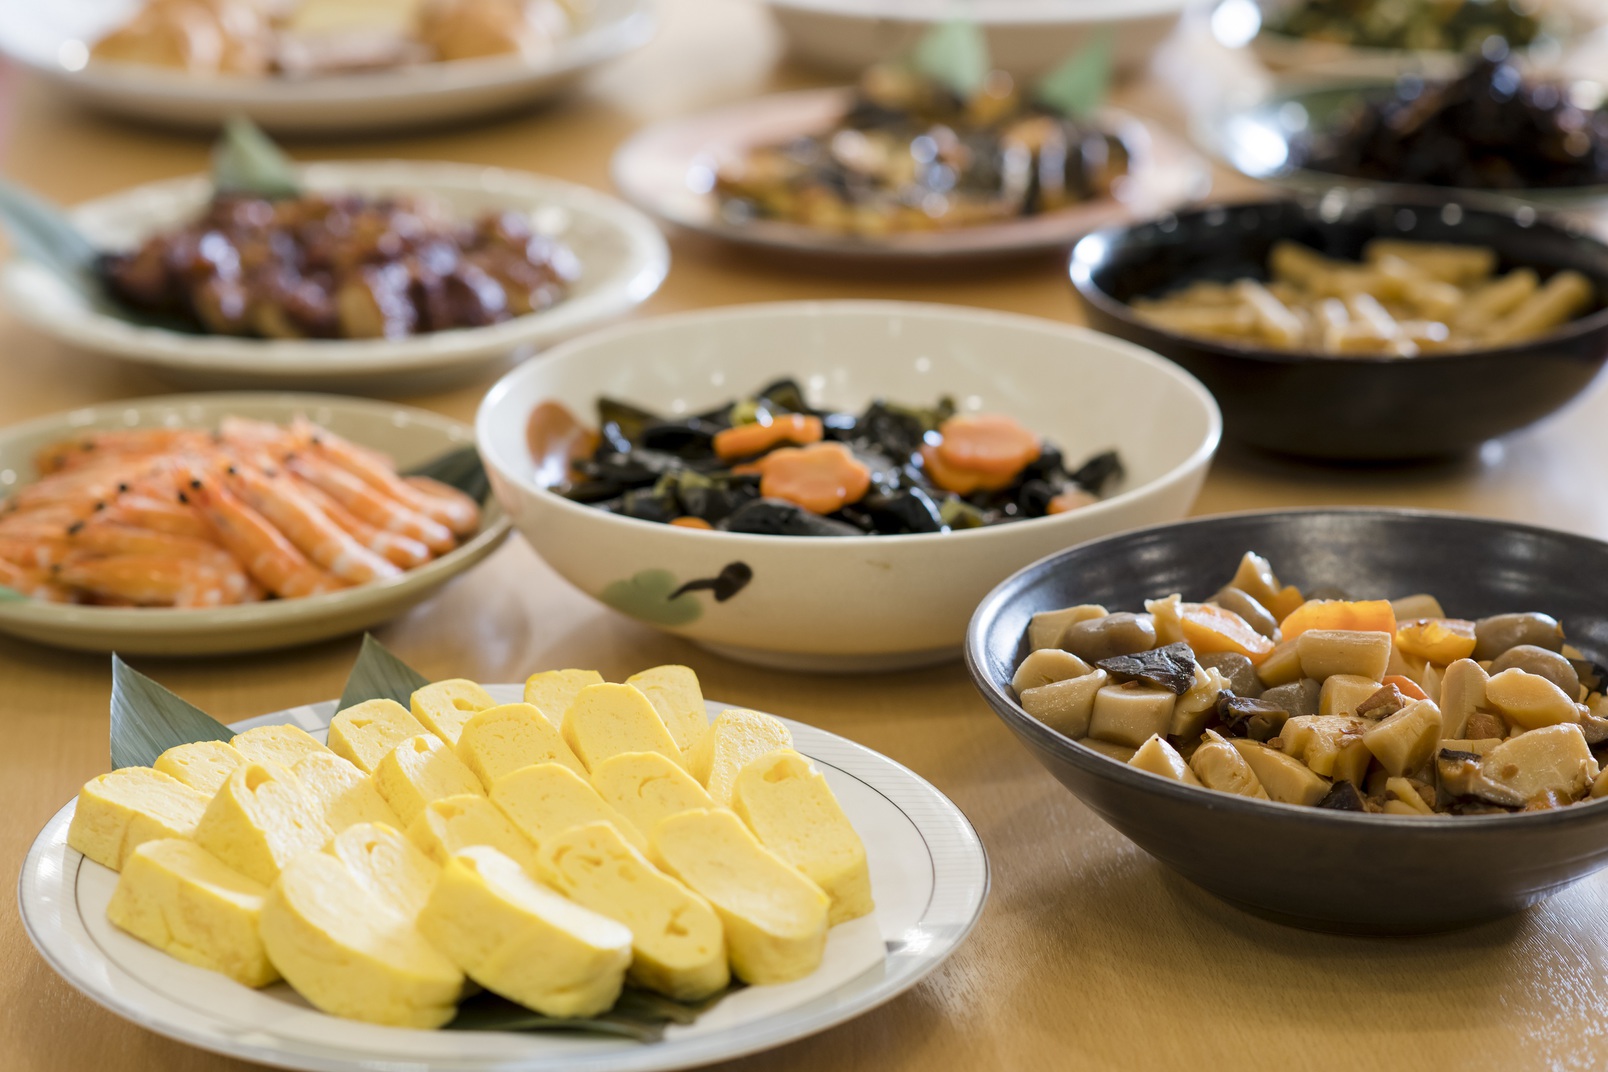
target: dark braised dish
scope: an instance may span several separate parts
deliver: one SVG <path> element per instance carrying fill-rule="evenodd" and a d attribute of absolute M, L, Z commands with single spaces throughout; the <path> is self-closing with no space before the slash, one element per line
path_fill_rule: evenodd
<path fill-rule="evenodd" d="M 841 118 L 829 128 L 778 144 L 757 146 L 720 168 L 714 188 L 725 216 L 736 223 L 755 218 L 783 220 L 833 232 L 871 236 L 900 232 L 952 229 L 1050 212 L 1081 202 L 1108 197 L 1129 168 L 1131 149 L 1118 135 L 1029 99 L 1004 72 L 993 72 L 968 100 L 908 67 L 890 64 L 869 69 Z"/>
<path fill-rule="evenodd" d="M 1264 26 L 1271 33 L 1362 48 L 1422 51 L 1470 52 L 1479 50 L 1490 37 L 1500 37 L 1515 49 L 1530 45 L 1542 32 L 1543 22 L 1536 4 L 1517 0 L 1305 0 L 1269 17 Z"/>
<path fill-rule="evenodd" d="M 1024 711 L 1049 727 L 1111 758 L 1168 779 L 1256 799 L 1338 810 L 1413 816 L 1480 814 L 1555 808 L 1607 796 L 1608 672 L 1568 643 L 1558 621 L 1537 611 L 1498 614 L 1473 621 L 1450 617 L 1433 595 L 1417 594 L 1395 599 L 1354 599 L 1336 590 L 1301 591 L 1278 580 L 1267 560 L 1247 552 L 1230 582 L 1203 603 L 1184 602 L 1178 594 L 1146 601 L 1143 613 L 1109 612 L 1103 606 L 1081 605 L 1034 615 L 1012 686 Z"/>
<path fill-rule="evenodd" d="M 797 382 L 785 378 L 752 395 L 694 416 L 664 417 L 608 398 L 598 400 L 598 429 L 588 428 L 559 403 L 544 402 L 533 411 L 527 431 L 540 483 L 575 501 L 634 518 L 686 527 L 765 535 L 842 536 L 938 533 L 1004 523 L 1070 511 L 1094 502 L 1123 476 L 1117 453 L 1104 451 L 1069 469 L 1060 451 L 1006 415 L 959 413 L 948 397 L 925 409 L 876 400 L 859 414 L 812 408 Z"/>
<path fill-rule="evenodd" d="M 563 299 L 579 276 L 579 262 L 568 246 L 535 231 L 528 217 L 509 211 L 485 214 L 471 224 L 453 220 L 426 201 L 404 197 L 375 198 L 303 194 L 283 199 L 219 193 L 195 222 L 150 236 L 137 250 L 102 257 L 97 269 L 113 296 L 140 312 L 173 317 L 205 333 L 280 338 L 392 338 L 495 323 L 552 306 Z"/>
<path fill-rule="evenodd" d="M 1456 81 L 1429 84 L 1416 77 L 1403 77 L 1388 97 L 1362 100 L 1331 129 L 1291 142 L 1292 163 L 1308 169 L 1374 181 L 1492 190 L 1536 190 L 1608 184 L 1608 117 L 1584 87 L 1526 80 L 1508 59 L 1479 59 Z"/>

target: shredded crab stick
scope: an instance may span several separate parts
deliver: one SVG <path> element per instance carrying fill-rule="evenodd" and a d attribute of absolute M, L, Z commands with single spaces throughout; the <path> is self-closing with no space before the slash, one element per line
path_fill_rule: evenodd
<path fill-rule="evenodd" d="M 772 417 L 769 421 L 740 425 L 720 431 L 713 438 L 713 448 L 720 459 L 728 461 L 757 456 L 783 443 L 804 446 L 822 441 L 824 434 L 824 424 L 818 416 L 798 414 L 786 414 Z"/>
<path fill-rule="evenodd" d="M 970 414 L 951 417 L 938 428 L 940 440 L 937 444 L 927 443 L 920 449 L 924 467 L 937 486 L 962 495 L 981 490 L 990 491 L 1009 486 L 1026 466 L 1039 458 L 1043 448 L 1037 436 L 1010 417 L 998 414 Z"/>
<path fill-rule="evenodd" d="M 787 500 L 818 514 L 830 514 L 863 498 L 870 486 L 870 470 L 856 459 L 845 445 L 835 442 L 822 442 L 799 448 L 783 448 L 773 451 L 749 466 L 738 467 L 737 472 L 755 472 L 761 475 L 761 494 L 766 497 Z"/>

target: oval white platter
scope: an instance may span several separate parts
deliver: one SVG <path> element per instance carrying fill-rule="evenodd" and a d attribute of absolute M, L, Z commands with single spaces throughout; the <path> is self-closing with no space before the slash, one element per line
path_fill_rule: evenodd
<path fill-rule="evenodd" d="M 1095 200 L 1061 210 L 989 224 L 923 232 L 901 232 L 873 238 L 837 233 L 783 220 L 727 220 L 711 190 L 715 169 L 750 146 L 774 143 L 828 128 L 844 112 L 851 91 L 839 88 L 771 95 L 656 124 L 630 138 L 616 153 L 611 167 L 616 186 L 628 201 L 667 224 L 733 242 L 780 251 L 845 257 L 915 260 L 1011 255 L 1066 248 L 1091 230 L 1148 217 L 1205 196 L 1210 188 L 1210 170 L 1204 159 L 1181 140 L 1142 119 L 1116 109 L 1102 109 L 1097 117 L 1102 129 L 1119 131 L 1134 151 L 1133 165 L 1115 197 Z"/>
<path fill-rule="evenodd" d="M 434 389 L 482 373 L 489 367 L 621 317 L 654 293 L 669 270 L 669 248 L 651 220 L 616 199 L 582 186 L 529 173 L 456 163 L 382 161 L 309 164 L 299 169 L 302 183 L 311 193 L 415 194 L 439 201 L 459 219 L 499 209 L 528 213 L 537 231 L 565 242 L 580 260 L 581 276 L 568 297 L 550 308 L 495 324 L 388 339 L 263 339 L 187 333 L 132 323 L 97 309 L 80 291 L 37 263 L 13 255 L 0 269 L 0 298 L 21 320 L 69 345 L 157 368 L 167 377 L 191 386 L 349 390 L 390 395 Z M 200 213 L 213 192 L 208 176 L 192 176 L 144 185 L 74 207 L 69 218 L 100 250 L 125 251 L 157 231 L 185 223 Z"/>
<path fill-rule="evenodd" d="M 117 876 L 67 847 L 65 839 L 76 803 L 69 803 L 48 822 L 27 854 L 18 887 L 22 921 L 33 943 L 55 971 L 93 1000 L 141 1027 L 200 1048 L 277 1067 L 320 1072 L 363 1072 L 404 1068 L 414 1072 L 659 1072 L 701 1065 L 763 1051 L 835 1026 L 875 1008 L 913 986 L 942 963 L 964 940 L 981 913 L 989 887 L 989 864 L 975 830 L 953 802 L 913 772 L 870 749 L 803 723 L 786 720 L 797 748 L 823 773 L 866 845 L 877 907 L 872 915 L 832 929 L 823 966 L 795 984 L 739 989 L 688 1026 L 671 1026 L 661 1041 L 648 1043 L 548 1032 L 419 1031 L 341 1020 L 313 1010 L 282 983 L 257 992 L 211 972 L 181 963 L 110 926 L 104 916 Z M 242 721 L 232 729 L 293 722 L 322 740 L 337 706 L 331 700 Z M 487 690 L 501 703 L 522 699 L 521 685 L 491 685 Z M 710 716 L 732 706 L 709 702 Z"/>
<path fill-rule="evenodd" d="M 647 43 L 657 27 L 650 0 L 597 0 L 586 25 L 556 43 L 549 54 L 529 60 L 513 56 L 411 65 L 376 71 L 294 78 L 266 76 L 204 76 L 139 64 L 87 62 L 88 46 L 127 19 L 143 0 L 0 0 L 0 52 L 43 76 L 69 96 L 93 106 L 143 120 L 214 129 L 232 116 L 245 115 L 269 130 L 304 133 L 371 132 L 464 119 L 538 101 L 561 92 L 594 67 Z"/>

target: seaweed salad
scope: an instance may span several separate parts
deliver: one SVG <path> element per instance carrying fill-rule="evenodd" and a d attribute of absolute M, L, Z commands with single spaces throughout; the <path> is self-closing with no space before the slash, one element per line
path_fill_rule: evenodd
<path fill-rule="evenodd" d="M 663 416 L 607 397 L 597 400 L 597 429 L 587 428 L 558 403 L 545 402 L 532 413 L 528 434 L 540 482 L 576 502 L 637 519 L 692 528 L 765 535 L 844 536 L 936 533 L 994 525 L 1070 511 L 1094 502 L 1123 475 L 1117 453 L 1105 450 L 1069 468 L 1060 450 L 1006 415 L 959 412 L 948 396 L 929 407 L 912 407 L 878 399 L 858 413 L 814 409 L 795 380 L 782 379 L 749 396 L 693 416 Z"/>

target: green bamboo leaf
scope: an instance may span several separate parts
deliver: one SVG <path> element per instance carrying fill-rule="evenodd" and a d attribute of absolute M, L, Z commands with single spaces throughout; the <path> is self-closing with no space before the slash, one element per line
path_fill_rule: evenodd
<path fill-rule="evenodd" d="M 239 193 L 273 199 L 295 197 L 301 190 L 295 166 L 273 141 L 248 119 L 236 116 L 228 121 L 212 153 L 212 174 L 214 186 L 218 192 Z"/>
<path fill-rule="evenodd" d="M 474 445 L 467 445 L 407 471 L 406 475 L 425 476 L 455 488 L 479 502 L 484 502 L 490 494 L 490 486 L 484 465 Z"/>
<path fill-rule="evenodd" d="M 430 683 L 429 679 L 419 674 L 386 648 L 370 634 L 365 633 L 359 656 L 350 673 L 342 693 L 337 710 L 343 710 L 372 699 L 392 699 L 407 708 L 413 692 Z"/>
<path fill-rule="evenodd" d="M 1039 82 L 1035 91 L 1037 101 L 1066 116 L 1076 119 L 1086 118 L 1104 101 L 1111 82 L 1113 63 L 1114 31 L 1109 27 L 1100 27 L 1087 44 Z"/>
<path fill-rule="evenodd" d="M 936 25 L 916 44 L 911 59 L 918 72 L 944 86 L 962 100 L 968 100 L 981 90 L 991 65 L 986 38 L 975 24 L 960 19 Z"/>
<path fill-rule="evenodd" d="M 446 1026 L 450 1030 L 477 1031 L 562 1031 L 629 1038 L 641 1042 L 659 1041 L 670 1024 L 689 1024 L 743 984 L 734 984 L 709 998 L 696 1002 L 682 1002 L 654 993 L 629 987 L 624 990 L 613 1008 L 598 1017 L 582 1019 L 557 1019 L 544 1016 L 485 991 L 462 1003 L 455 1018 Z"/>
<path fill-rule="evenodd" d="M 177 745 L 209 740 L 229 741 L 234 735 L 232 730 L 153 680 L 130 667 L 114 653 L 112 660 L 113 683 L 110 708 L 110 749 L 113 769 L 133 766 L 150 766 L 166 750 Z"/>
<path fill-rule="evenodd" d="M 14 246 L 22 255 L 46 268 L 87 298 L 98 301 L 102 299 L 102 291 L 95 272 L 98 250 L 70 221 L 61 210 L 19 186 L 0 179 L 0 222 L 4 223 Z"/>

